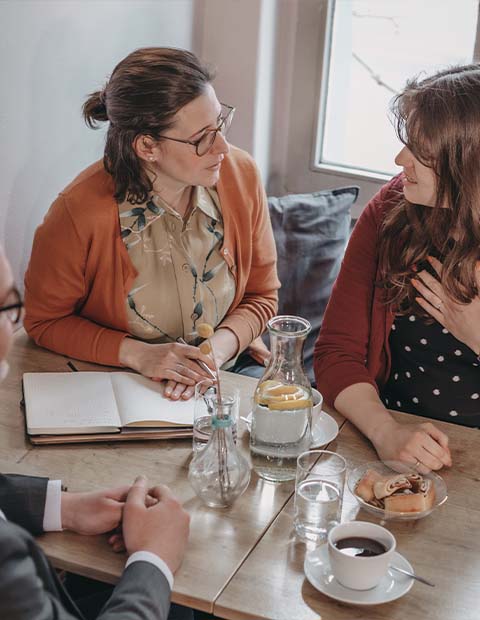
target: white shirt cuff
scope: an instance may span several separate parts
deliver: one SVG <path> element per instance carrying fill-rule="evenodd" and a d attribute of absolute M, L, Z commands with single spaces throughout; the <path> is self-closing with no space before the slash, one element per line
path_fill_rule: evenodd
<path fill-rule="evenodd" d="M 50 480 L 47 484 L 45 507 L 43 523 L 43 527 L 44 531 L 62 531 L 61 512 L 61 480 Z"/>
<path fill-rule="evenodd" d="M 2 510 L 0 508 L 0 518 L 3 518 L 1 519 L 6 520 L 6 518 Z"/>
<path fill-rule="evenodd" d="M 132 554 L 128 559 L 126 563 L 125 568 L 126 568 L 131 564 L 137 561 L 144 561 L 152 564 L 158 568 L 164 575 L 168 582 L 171 590 L 173 589 L 174 578 L 172 573 L 170 569 L 164 561 L 160 557 L 153 553 L 148 551 L 137 551 Z"/>

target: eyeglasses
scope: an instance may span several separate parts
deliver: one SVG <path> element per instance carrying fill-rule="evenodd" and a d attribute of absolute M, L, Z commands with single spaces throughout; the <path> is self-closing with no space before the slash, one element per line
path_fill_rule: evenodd
<path fill-rule="evenodd" d="M 226 137 L 228 131 L 231 125 L 235 110 L 235 107 L 226 104 L 222 104 L 222 111 L 226 111 L 221 117 L 219 124 L 216 129 L 206 130 L 199 139 L 193 141 L 189 140 L 179 139 L 167 136 L 158 136 L 161 138 L 194 146 L 196 151 L 197 156 L 201 157 L 208 153 L 212 147 L 215 141 L 218 132 L 220 132 L 222 136 Z"/>
<path fill-rule="evenodd" d="M 7 296 L 4 306 L 0 306 L 0 314 L 5 313 L 8 320 L 13 324 L 18 324 L 20 320 L 22 315 L 23 301 L 19 292 L 17 288 L 13 287 Z"/>

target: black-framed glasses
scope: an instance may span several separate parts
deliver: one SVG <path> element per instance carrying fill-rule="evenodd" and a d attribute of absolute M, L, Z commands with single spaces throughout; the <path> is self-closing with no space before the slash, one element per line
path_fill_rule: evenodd
<path fill-rule="evenodd" d="M 21 318 L 22 314 L 22 310 L 24 305 L 20 293 L 16 287 L 13 287 L 8 294 L 5 300 L 5 304 L 2 306 L 0 306 L 0 314 L 5 314 L 8 320 L 13 324 L 18 324 Z"/>
<path fill-rule="evenodd" d="M 158 136 L 161 138 L 194 146 L 196 151 L 197 156 L 201 157 L 208 153 L 214 144 L 218 132 L 220 132 L 225 138 L 231 125 L 235 110 L 235 107 L 222 103 L 222 112 L 223 112 L 218 125 L 215 129 L 205 130 L 201 137 L 194 141 L 182 139 L 179 139 L 167 136 Z"/>

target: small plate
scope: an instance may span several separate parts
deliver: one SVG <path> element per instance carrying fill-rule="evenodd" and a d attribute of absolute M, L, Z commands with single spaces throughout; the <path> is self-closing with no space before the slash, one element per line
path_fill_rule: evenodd
<path fill-rule="evenodd" d="M 334 440 L 335 439 L 339 431 L 338 425 L 334 418 L 322 411 L 315 417 L 312 430 L 312 439 L 311 448 L 319 448 Z M 251 425 L 252 413 L 250 412 L 244 419 L 248 430 L 250 433 Z"/>
<path fill-rule="evenodd" d="M 319 591 L 329 597 L 341 602 L 359 605 L 375 605 L 390 602 L 403 596 L 411 589 L 414 579 L 390 569 L 377 586 L 369 590 L 354 590 L 341 585 L 335 578 L 331 570 L 328 552 L 328 545 L 325 544 L 306 554 L 304 565 L 304 572 L 309 582 Z M 395 551 L 392 557 L 392 565 L 414 573 L 413 566 L 400 554 Z"/>
<path fill-rule="evenodd" d="M 374 461 L 362 465 L 356 468 L 349 473 L 347 481 L 349 489 L 361 506 L 362 508 L 381 519 L 398 520 L 414 520 L 422 518 L 428 515 L 437 508 L 446 502 L 448 497 L 446 485 L 443 479 L 439 475 L 432 472 L 428 474 L 420 474 L 426 479 L 431 479 L 434 485 L 435 493 L 435 500 L 433 506 L 428 510 L 421 512 L 390 512 L 372 505 L 368 503 L 355 493 L 355 489 L 358 482 L 368 469 L 372 469 L 384 476 L 399 473 L 417 473 L 416 469 L 409 465 L 396 461 Z"/>

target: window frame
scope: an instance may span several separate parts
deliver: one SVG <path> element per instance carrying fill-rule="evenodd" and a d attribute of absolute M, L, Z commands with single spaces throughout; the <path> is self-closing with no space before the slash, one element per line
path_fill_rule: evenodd
<path fill-rule="evenodd" d="M 325 109 L 328 93 L 328 81 L 330 66 L 330 55 L 334 13 L 336 0 L 301 0 L 297 5 L 297 17 L 293 69 L 293 79 L 292 96 L 290 109 L 287 164 L 285 184 L 288 191 L 312 191 L 350 184 L 360 185 L 359 199 L 353 210 L 352 215 L 357 218 L 367 201 L 392 177 L 387 174 L 329 163 L 321 162 L 325 116 Z M 474 60 L 478 60 L 480 55 L 480 18 L 478 18 Z"/>

